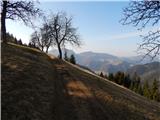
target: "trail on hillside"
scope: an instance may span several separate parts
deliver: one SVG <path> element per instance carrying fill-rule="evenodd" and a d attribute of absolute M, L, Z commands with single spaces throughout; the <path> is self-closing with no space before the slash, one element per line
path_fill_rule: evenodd
<path fill-rule="evenodd" d="M 147 99 L 127 89 L 109 81 L 96 76 L 97 75 L 91 74 L 87 71 L 63 61 L 58 59 L 54 57 L 51 57 L 39 51 L 22 46 L 18 45 L 8 44 L 2 44 L 2 58 L 1 65 L 2 69 L 1 92 L 1 101 L 2 117 L 1 115 L 2 120 L 160 120 L 160 104 L 156 102 Z"/>
<path fill-rule="evenodd" d="M 60 117 L 61 116 L 67 116 L 66 118 L 74 119 L 79 120 L 93 120 L 98 118 L 100 120 L 107 120 L 107 116 L 105 111 L 101 105 L 96 99 L 93 94 L 85 84 L 77 78 L 71 74 L 70 73 L 66 68 L 64 65 L 56 65 L 58 75 L 60 75 L 61 76 L 57 76 L 57 83 L 55 84 L 57 89 L 56 91 L 58 92 L 62 91 L 62 93 L 57 93 L 58 101 L 61 101 L 61 103 L 58 103 L 58 109 L 62 109 L 57 113 L 58 116 L 58 113 L 61 113 Z M 99 112 L 96 112 L 97 111 Z M 68 113 L 65 113 L 66 112 Z"/>
<path fill-rule="evenodd" d="M 56 95 L 55 112 L 56 118 L 59 120 L 64 120 L 69 118 L 71 120 L 117 120 L 119 119 L 128 120 L 131 118 L 136 120 L 138 118 L 139 120 L 144 119 L 153 118 L 154 120 L 154 116 L 151 113 L 145 116 L 141 115 L 144 113 L 138 113 L 138 108 L 133 111 L 129 108 L 128 109 L 128 104 L 122 103 L 123 101 L 113 100 L 113 98 L 111 94 L 106 91 L 105 91 L 104 87 L 98 84 L 93 80 L 86 78 L 82 75 L 78 74 L 75 73 L 78 72 L 71 69 L 73 68 L 68 67 L 68 65 L 63 62 L 56 59 L 53 59 L 52 63 L 54 64 L 56 78 L 55 85 L 56 92 L 55 97 Z M 125 116 L 128 115 L 128 117 Z"/>

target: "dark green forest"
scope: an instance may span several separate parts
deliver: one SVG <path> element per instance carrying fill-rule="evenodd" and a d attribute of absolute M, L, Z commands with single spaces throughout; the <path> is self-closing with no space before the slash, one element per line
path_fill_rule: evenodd
<path fill-rule="evenodd" d="M 99 74 L 100 76 L 109 80 L 125 87 L 139 94 L 148 98 L 149 99 L 154 100 L 160 102 L 160 93 L 158 89 L 159 88 L 159 84 L 158 80 L 154 79 L 153 83 L 150 86 L 147 80 L 143 83 L 141 82 L 141 78 L 136 74 L 138 73 L 134 73 L 134 76 L 132 77 L 129 76 L 131 75 L 124 73 L 126 72 L 122 72 L 120 71 L 114 74 L 112 73 L 110 73 L 107 75 L 103 74 L 102 72 Z"/>

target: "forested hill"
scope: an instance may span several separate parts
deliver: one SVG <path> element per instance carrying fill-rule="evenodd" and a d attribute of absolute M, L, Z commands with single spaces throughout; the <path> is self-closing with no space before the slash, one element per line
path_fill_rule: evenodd
<path fill-rule="evenodd" d="M 2 69 L 1 90 L 1 99 L 2 115 L 1 113 L 2 120 L 160 120 L 160 104 L 156 102 L 147 99 L 127 89 L 116 84 L 85 71 L 68 63 L 58 59 L 54 57 L 49 56 L 43 53 L 36 49 L 24 46 L 12 44 L 7 45 L 2 43 L 1 46 L 2 54 L 1 65 Z"/>
<path fill-rule="evenodd" d="M 149 83 L 152 83 L 154 80 L 155 79 L 158 81 L 160 81 L 160 62 L 150 62 L 152 63 L 148 63 L 143 65 L 137 65 L 132 67 L 127 70 L 128 73 L 132 76 L 134 76 L 135 73 L 139 75 L 141 78 L 142 82 L 144 82 L 148 80 Z"/>

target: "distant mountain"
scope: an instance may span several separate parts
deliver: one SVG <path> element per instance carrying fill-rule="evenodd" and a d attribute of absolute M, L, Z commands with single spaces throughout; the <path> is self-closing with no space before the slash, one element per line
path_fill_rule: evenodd
<path fill-rule="evenodd" d="M 72 50 L 67 49 L 63 49 L 63 54 L 64 56 L 64 51 L 67 51 L 68 56 L 71 56 L 69 55 L 74 54 L 76 58 L 77 63 L 80 65 L 85 66 L 90 69 L 96 72 L 113 73 L 117 72 L 118 71 L 124 71 L 124 72 L 130 68 L 131 67 L 138 64 L 142 64 L 149 63 L 151 59 L 147 58 L 142 61 L 141 62 L 142 56 L 124 57 L 119 57 L 105 53 L 97 53 L 90 51 L 77 54 Z M 48 52 L 51 54 L 55 54 L 54 55 L 58 56 L 58 51 L 54 49 Z"/>
<path fill-rule="evenodd" d="M 81 65 L 86 66 L 91 69 L 95 71 L 95 72 L 99 72 L 101 71 L 106 73 L 110 72 L 114 73 L 120 70 L 123 71 L 127 70 L 130 66 L 131 65 L 127 62 L 120 59 L 119 57 L 104 53 L 100 53 L 88 52 L 83 52 L 85 53 L 76 54 L 77 62 L 78 63 Z"/>
<path fill-rule="evenodd" d="M 133 76 L 135 72 L 141 77 L 143 83 L 145 80 L 148 80 L 149 84 L 150 83 L 155 79 L 159 80 L 160 82 L 160 62 L 151 62 L 153 63 L 149 63 L 141 65 L 136 65 L 128 69 L 127 72 L 132 76 Z"/>
<path fill-rule="evenodd" d="M 104 53 L 100 53 L 88 52 L 82 52 L 84 53 L 77 54 L 77 59 L 80 64 L 88 64 L 93 61 L 105 62 L 109 62 L 114 64 L 118 64 L 120 61 L 119 62 L 118 57 L 108 54 Z"/>
<path fill-rule="evenodd" d="M 142 55 L 138 55 L 138 56 L 124 57 L 120 57 L 120 59 L 128 62 L 133 64 L 134 65 L 139 64 L 143 64 L 150 63 L 151 62 L 151 58 L 147 56 L 146 56 L 144 59 Z M 159 61 L 159 58 L 158 57 L 153 60 L 155 61 Z"/>

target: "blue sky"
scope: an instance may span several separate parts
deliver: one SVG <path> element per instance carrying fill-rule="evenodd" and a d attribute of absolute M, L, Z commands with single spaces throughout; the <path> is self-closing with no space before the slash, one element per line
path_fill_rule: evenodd
<path fill-rule="evenodd" d="M 50 1 L 46 2 L 42 2 L 39 6 L 42 10 L 44 10 L 47 14 L 51 12 L 56 13 L 59 11 L 64 11 L 69 15 L 73 16 L 73 23 L 75 27 L 78 27 L 78 32 L 80 35 L 83 42 L 83 45 L 79 48 L 68 46 L 68 48 L 72 49 L 77 52 L 91 51 L 107 53 L 119 56 L 132 56 L 136 55 L 137 44 L 140 43 L 141 39 L 139 36 L 141 34 L 147 33 L 150 28 L 147 28 L 143 31 L 137 31 L 137 28 L 135 28 L 131 25 L 127 26 L 124 26 L 119 23 L 119 21 L 122 17 L 122 9 L 128 5 L 128 2 L 117 2 L 104 2 L 106 1 L 100 2 L 86 2 L 88 1 L 82 2 L 57 2 Z M 28 43 L 30 38 L 30 36 L 33 31 L 31 28 L 27 27 L 21 22 L 14 22 L 7 20 L 7 31 L 8 31 L 18 38 L 22 38 L 23 42 Z M 37 20 L 35 20 L 35 24 L 36 23 L 40 22 Z"/>

